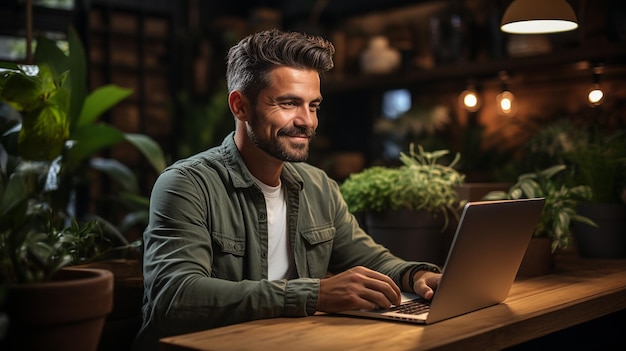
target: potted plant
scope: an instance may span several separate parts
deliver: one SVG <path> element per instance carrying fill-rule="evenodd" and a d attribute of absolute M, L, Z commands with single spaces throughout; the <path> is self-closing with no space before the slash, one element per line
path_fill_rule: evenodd
<path fill-rule="evenodd" d="M 109 270 L 95 269 L 77 269 L 65 268 L 73 262 L 78 262 L 87 255 L 97 255 L 101 247 L 97 242 L 104 239 L 98 223 L 94 221 L 79 225 L 75 220 L 68 226 L 60 230 L 52 212 L 43 203 L 36 201 L 31 196 L 21 198 L 15 188 L 37 174 L 14 173 L 2 198 L 0 228 L 0 272 L 3 281 L 7 286 L 7 295 L 3 311 L 8 318 L 6 340 L 0 340 L 0 345 L 10 350 L 31 350 L 52 349 L 75 350 L 96 350 L 104 323 L 113 306 L 113 275 Z"/>
<path fill-rule="evenodd" d="M 459 203 L 456 186 L 463 183 L 464 175 L 453 169 L 460 159 L 460 154 L 456 154 L 453 160 L 447 166 L 441 163 L 442 159 L 449 154 L 449 150 L 425 151 L 421 145 L 416 148 L 411 143 L 409 153 L 401 153 L 400 160 L 402 164 L 398 167 L 373 166 L 358 173 L 351 174 L 340 186 L 340 190 L 351 212 L 364 218 L 363 227 L 376 241 L 389 248 L 391 252 L 405 259 L 428 261 L 441 264 L 445 254 L 445 237 L 442 233 L 448 228 L 451 222 L 450 216 L 457 217 L 459 212 Z"/>
<path fill-rule="evenodd" d="M 578 210 L 580 214 L 592 219 L 598 226 L 590 226 L 585 223 L 574 223 L 573 232 L 580 255 L 584 257 L 592 257 L 615 258 L 626 257 L 626 235 L 623 230 L 626 226 L 626 130 L 619 130 L 606 136 L 601 135 L 599 131 L 591 134 L 565 155 L 571 163 L 574 170 L 574 178 L 577 183 L 589 185 L 593 192 L 591 201 L 580 205 Z"/>
<path fill-rule="evenodd" d="M 125 188 L 132 188 L 133 172 L 119 162 L 96 162 L 95 155 L 105 148 L 127 141 L 139 149 L 158 172 L 165 167 L 164 157 L 158 145 L 146 135 L 125 133 L 97 120 L 100 115 L 131 94 L 130 90 L 111 85 L 101 87 L 88 94 L 86 84 L 86 64 L 83 48 L 74 30 L 69 29 L 69 56 L 62 52 L 52 40 L 39 38 L 35 59 L 36 65 L 25 66 L 8 63 L 0 63 L 0 99 L 7 104 L 1 105 L 0 182 L 0 238 L 2 283 L 9 288 L 5 304 L 9 317 L 9 342 L 44 341 L 37 336 L 30 335 L 23 340 L 19 337 L 30 333 L 19 328 L 31 325 L 22 321 L 22 316 L 28 315 L 27 305 L 35 306 L 36 311 L 43 309 L 46 302 L 50 302 L 65 323 L 75 307 L 51 298 L 56 294 L 67 303 L 78 304 L 84 295 L 89 300 L 85 305 L 99 308 L 103 317 L 110 311 L 113 285 L 112 276 L 108 270 L 89 268 L 65 268 L 70 265 L 80 265 L 111 252 L 113 248 L 134 248 L 115 227 L 97 215 L 78 216 L 75 198 L 79 188 L 89 181 L 89 166 L 116 177 Z M 40 349 L 95 350 L 103 324 L 84 314 L 78 318 L 89 320 L 96 331 L 91 333 L 73 330 L 71 337 L 55 336 L 56 341 L 69 341 L 70 345 L 55 346 L 52 341 Z M 74 295 L 71 289 L 79 284 L 73 279 L 88 273 L 87 282 L 99 281 L 96 291 Z M 92 341 L 81 344 L 76 339 L 77 334 L 95 336 L 96 344 Z M 24 267 L 37 267 L 35 273 L 20 273 Z M 58 292 L 43 292 L 44 297 L 27 291 L 41 292 L 54 287 Z M 102 303 L 94 299 L 99 296 L 103 298 Z M 25 297 L 34 297 L 34 301 L 28 301 Z"/>
<path fill-rule="evenodd" d="M 569 248 L 572 242 L 572 237 L 570 224 L 574 222 L 581 222 L 592 226 L 596 225 L 590 219 L 577 213 L 577 209 L 580 204 L 590 200 L 592 195 L 591 187 L 584 185 L 568 186 L 563 172 L 567 169 L 565 165 L 556 165 L 541 170 L 520 175 L 516 183 L 512 185 L 508 191 L 494 191 L 487 194 L 483 200 L 519 199 L 524 198 L 538 198 L 542 197 L 546 199 L 544 207 L 518 274 L 520 276 L 534 276 L 548 273 L 553 267 L 553 254 L 558 250 Z"/>

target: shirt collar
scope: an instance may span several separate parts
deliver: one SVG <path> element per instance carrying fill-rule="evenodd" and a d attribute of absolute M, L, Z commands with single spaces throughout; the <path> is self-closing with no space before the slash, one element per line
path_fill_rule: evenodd
<path fill-rule="evenodd" d="M 238 150 L 234 141 L 234 132 L 231 133 L 225 137 L 220 147 L 220 151 L 224 160 L 225 166 L 232 181 L 234 187 L 241 188 L 247 188 L 255 185 L 253 177 L 247 168 Z M 285 162 L 281 176 L 281 181 L 284 182 L 286 186 L 293 189 L 295 187 L 299 191 L 303 189 L 303 181 L 292 163 Z"/>

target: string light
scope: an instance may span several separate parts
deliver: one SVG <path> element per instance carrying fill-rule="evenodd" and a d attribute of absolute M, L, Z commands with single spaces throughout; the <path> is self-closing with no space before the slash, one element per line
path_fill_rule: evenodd
<path fill-rule="evenodd" d="M 475 88 L 473 83 L 469 82 L 467 89 L 462 92 L 459 96 L 459 104 L 469 112 L 475 112 L 481 107 L 482 103 L 481 99 L 478 93 Z"/>
<path fill-rule="evenodd" d="M 496 96 L 496 106 L 498 114 L 504 117 L 512 117 L 516 115 L 517 109 L 517 102 L 515 101 L 515 97 L 508 89 L 508 74 L 502 70 L 499 75 L 501 82 L 502 88 L 502 92 Z"/>
<path fill-rule="evenodd" d="M 506 117 L 512 117 L 514 114 L 515 98 L 513 94 L 509 91 L 503 91 L 502 93 L 498 94 L 496 98 L 497 102 L 497 109 L 499 114 Z"/>
<path fill-rule="evenodd" d="M 588 102 L 590 106 L 594 107 L 598 106 L 603 103 L 605 98 L 605 94 L 599 83 L 600 79 L 600 75 L 602 72 L 602 68 L 599 66 L 595 66 L 593 70 L 593 74 L 592 79 L 593 79 L 593 83 L 592 87 L 588 90 L 587 97 Z"/>

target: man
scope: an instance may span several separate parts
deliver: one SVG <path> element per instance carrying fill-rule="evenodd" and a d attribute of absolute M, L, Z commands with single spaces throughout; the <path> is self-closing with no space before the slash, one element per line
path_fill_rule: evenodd
<path fill-rule="evenodd" d="M 321 104 L 320 75 L 333 67 L 334 46 L 323 38 L 270 30 L 246 37 L 230 49 L 227 62 L 228 102 L 236 123 L 235 131 L 225 138 L 221 145 L 176 163 L 163 172 L 153 187 L 149 224 L 144 235 L 144 322 L 135 345 L 137 349 L 154 350 L 161 337 L 263 318 L 309 316 L 317 311 L 332 312 L 351 309 L 387 308 L 400 302 L 400 290 L 415 292 L 430 300 L 440 278 L 437 267 L 427 263 L 407 262 L 394 256 L 364 233 L 348 210 L 335 182 L 319 169 L 304 163 L 318 123 L 317 112 Z"/>

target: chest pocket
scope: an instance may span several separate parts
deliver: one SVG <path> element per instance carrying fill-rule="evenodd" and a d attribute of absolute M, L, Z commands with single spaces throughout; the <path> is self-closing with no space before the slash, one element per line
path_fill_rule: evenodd
<path fill-rule="evenodd" d="M 244 238 L 235 237 L 231 235 L 227 235 L 222 233 L 212 232 L 213 248 L 213 258 L 211 276 L 217 278 L 237 281 L 242 279 L 243 266 L 244 262 L 244 256 L 246 248 L 246 242 Z"/>
<path fill-rule="evenodd" d="M 235 255 L 236 256 L 243 256 L 245 252 L 245 245 L 246 247 L 245 239 L 225 235 L 221 233 L 216 233 L 214 232 L 212 236 L 215 243 L 222 253 Z"/>
<path fill-rule="evenodd" d="M 301 235 L 306 243 L 306 253 L 307 265 L 309 272 L 311 278 L 323 278 L 326 274 L 332 250 L 333 242 L 336 230 L 334 227 L 329 227 L 325 228 L 314 228 L 306 231 L 302 231 Z"/>

